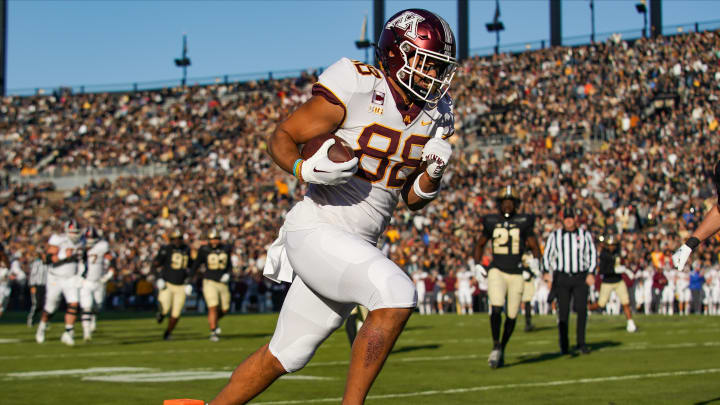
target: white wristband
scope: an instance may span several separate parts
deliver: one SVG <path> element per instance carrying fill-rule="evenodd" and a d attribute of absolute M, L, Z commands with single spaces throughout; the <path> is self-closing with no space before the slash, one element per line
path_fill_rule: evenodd
<path fill-rule="evenodd" d="M 439 191 L 439 187 L 433 192 L 428 193 L 423 191 L 420 186 L 420 178 L 422 174 L 417 176 L 413 184 L 413 189 L 416 195 L 421 198 L 426 200 L 430 200 L 435 198 L 437 195 Z"/>

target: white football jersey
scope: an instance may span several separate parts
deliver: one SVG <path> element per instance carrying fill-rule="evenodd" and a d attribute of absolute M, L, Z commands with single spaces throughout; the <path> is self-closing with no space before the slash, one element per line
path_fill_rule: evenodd
<path fill-rule="evenodd" d="M 689 287 L 689 282 L 690 276 L 689 272 L 684 271 L 682 272 L 677 272 L 676 277 L 676 289 L 679 291 L 690 288 Z"/>
<path fill-rule="evenodd" d="M 59 248 L 58 256 L 61 260 L 66 258 L 68 249 L 72 250 L 73 254 L 80 246 L 72 241 L 66 234 L 53 234 L 50 238 L 48 242 L 49 245 L 55 246 Z M 78 266 L 78 262 L 70 262 L 58 266 L 50 265 L 49 270 L 50 274 L 61 277 L 70 277 L 77 274 Z"/>
<path fill-rule="evenodd" d="M 457 290 L 471 290 L 471 279 L 473 275 L 472 272 L 468 270 L 460 271 L 456 274 L 457 282 Z"/>
<path fill-rule="evenodd" d="M 418 287 L 422 286 L 423 290 L 424 288 L 424 280 L 428 277 L 428 273 L 424 271 L 420 270 L 416 271 L 412 273 L 412 278 L 416 286 Z"/>
<path fill-rule="evenodd" d="M 311 184 L 304 200 L 298 203 L 288 215 L 285 226 L 290 231 L 315 227 L 317 223 L 330 223 L 357 234 L 374 245 L 386 227 L 399 200 L 401 190 L 408 175 L 420 165 L 422 149 L 427 141 L 436 134 L 447 137 L 454 133 L 454 121 L 451 98 L 446 95 L 436 104 L 427 104 L 421 109 L 405 111 L 398 107 L 389 83 L 381 71 L 374 67 L 360 62 L 343 58 L 323 72 L 313 90 L 313 94 L 320 94 L 333 103 L 344 106 L 345 119 L 335 133 L 352 147 L 359 162 L 358 172 L 346 183 L 336 186 Z"/>
<path fill-rule="evenodd" d="M 709 280 L 710 280 L 710 287 L 713 289 L 720 289 L 720 271 L 716 268 L 712 268 L 706 273 L 705 278 Z"/>
<path fill-rule="evenodd" d="M 668 282 L 667 286 L 664 288 L 669 288 L 669 289 L 674 291 L 676 284 L 677 271 L 673 269 L 666 269 L 665 271 L 664 269 L 664 274 Z"/>
<path fill-rule="evenodd" d="M 106 261 L 105 256 L 109 251 L 109 246 L 108 242 L 104 240 L 100 240 L 93 245 L 87 252 L 86 271 L 84 279 L 91 281 L 97 281 L 101 279 L 103 275 L 107 272 L 108 266 L 107 259 Z"/>

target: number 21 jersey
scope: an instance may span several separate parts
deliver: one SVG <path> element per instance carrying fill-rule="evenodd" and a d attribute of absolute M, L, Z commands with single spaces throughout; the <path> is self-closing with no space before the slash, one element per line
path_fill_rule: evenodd
<path fill-rule="evenodd" d="M 484 217 L 483 222 L 483 233 L 485 237 L 489 239 L 492 244 L 492 251 L 493 257 L 490 267 L 495 267 L 507 273 L 516 274 L 522 273 L 522 255 L 526 249 L 526 241 L 528 237 L 534 235 L 534 226 L 535 216 L 528 214 L 515 214 L 509 218 L 496 214 L 492 214 Z"/>

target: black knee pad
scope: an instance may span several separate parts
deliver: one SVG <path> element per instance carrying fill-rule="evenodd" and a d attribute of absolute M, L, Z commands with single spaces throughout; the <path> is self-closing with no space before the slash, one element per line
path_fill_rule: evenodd
<path fill-rule="evenodd" d="M 504 307 L 496 306 L 491 306 L 491 315 L 501 315 L 504 309 Z"/>

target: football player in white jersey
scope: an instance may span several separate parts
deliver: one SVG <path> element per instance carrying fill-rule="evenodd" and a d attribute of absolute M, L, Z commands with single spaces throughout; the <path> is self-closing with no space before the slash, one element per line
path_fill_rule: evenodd
<path fill-rule="evenodd" d="M 456 293 L 459 306 L 462 314 L 473 314 L 472 290 L 473 274 L 467 267 L 462 267 L 460 271 L 458 271 L 456 275 L 457 281 L 457 291 Z"/>
<path fill-rule="evenodd" d="M 661 303 L 660 308 L 658 312 L 665 315 L 674 315 L 674 305 L 676 285 L 676 275 L 677 271 L 670 267 L 666 266 L 664 269 L 664 275 L 668 282 L 664 288 L 661 294 Z"/>
<path fill-rule="evenodd" d="M 113 257 L 110 251 L 108 242 L 102 239 L 98 230 L 93 227 L 89 227 L 84 231 L 85 244 L 88 248 L 85 252 L 82 271 L 83 277 L 80 293 L 81 320 L 83 331 L 83 337 L 84 341 L 90 341 L 96 328 L 96 319 L 97 313 L 102 307 L 105 294 L 105 284 L 112 278 L 114 271 L 110 267 Z"/>
<path fill-rule="evenodd" d="M 653 264 L 645 269 L 643 276 L 644 278 L 642 294 L 643 294 L 644 310 L 644 314 L 647 315 L 652 312 L 652 305 L 653 301 L 652 296 L 652 292 L 654 269 Z"/>
<path fill-rule="evenodd" d="M 676 275 L 676 293 L 678 301 L 678 311 L 680 315 L 689 315 L 691 294 L 689 287 L 690 281 L 690 277 L 688 272 L 678 271 Z"/>
<path fill-rule="evenodd" d="M 716 264 L 711 269 L 706 276 L 709 280 L 710 289 L 709 312 L 712 315 L 720 315 L 720 270 Z"/>
<path fill-rule="evenodd" d="M 10 260 L 12 261 L 7 268 L 5 262 L 0 259 L 0 318 L 4 314 L 12 291 L 11 283 L 15 281 L 19 283 L 24 283 L 26 279 L 26 273 L 21 269 L 20 257 L 16 256 Z"/>
<path fill-rule="evenodd" d="M 425 299 L 426 291 L 425 284 L 425 280 L 428 276 L 428 274 L 422 267 L 418 267 L 418 269 L 412 272 L 411 276 L 415 284 L 418 296 L 419 310 L 420 314 L 423 315 L 432 314 L 431 306 L 424 303 Z M 415 257 L 413 254 L 413 258 Z"/>
<path fill-rule="evenodd" d="M 61 342 L 69 346 L 74 345 L 74 324 L 77 318 L 79 289 L 82 283 L 82 278 L 78 273 L 78 265 L 81 259 L 82 248 L 80 244 L 80 231 L 75 220 L 65 221 L 63 234 L 54 234 L 50 237 L 46 251 L 50 259 L 50 268 L 48 272 L 45 305 L 36 334 L 36 341 L 42 344 L 45 340 L 45 333 L 49 319 L 56 309 L 62 296 L 65 300 L 67 305 L 65 317 L 65 331 L 61 336 Z"/>
<path fill-rule="evenodd" d="M 341 324 L 356 304 L 364 305 L 370 311 L 353 344 L 343 404 L 362 404 L 418 300 L 412 279 L 375 247 L 401 197 L 410 210 L 420 210 L 436 197 L 453 148 L 446 139 L 454 132 L 451 100 L 447 93 L 456 68 L 454 37 L 448 23 L 427 10 L 409 9 L 395 14 L 385 25 L 377 45 L 380 68 L 343 58 L 325 70 L 313 88 L 313 96 L 285 120 L 269 138 L 268 151 L 278 166 L 309 185 L 307 195 L 288 212 L 279 237 L 270 247 L 264 273 L 272 279 L 292 282 L 271 340 L 237 367 L 229 382 L 211 404 L 218 405 L 245 403 L 265 389 L 281 375 L 303 369 L 321 343 Z M 355 158 L 343 163 L 332 162 L 326 153 L 335 140 L 329 139 L 307 161 L 300 158 L 299 146 L 317 136 L 333 133 L 354 147 Z"/>

